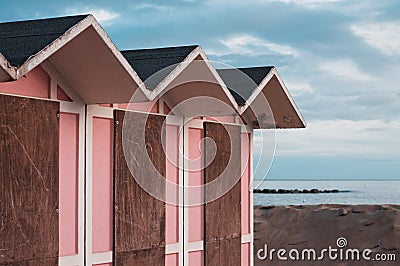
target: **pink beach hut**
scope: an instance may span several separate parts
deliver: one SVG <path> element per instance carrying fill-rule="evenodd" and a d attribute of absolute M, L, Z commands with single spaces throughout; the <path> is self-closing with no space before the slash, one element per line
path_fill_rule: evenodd
<path fill-rule="evenodd" d="M 289 128 L 304 128 L 305 123 L 275 68 L 261 67 L 239 69 L 254 84 L 248 87 L 233 69 L 215 69 L 200 46 L 189 46 L 123 51 L 119 51 L 93 16 L 88 15 L 4 23 L 0 23 L 0 242 L 0 265 L 69 265 L 252 265 L 253 261 L 252 138 L 254 129 Z M 260 112 L 264 107 L 266 98 L 272 113 Z M 206 186 L 214 182 L 219 186 Z"/>

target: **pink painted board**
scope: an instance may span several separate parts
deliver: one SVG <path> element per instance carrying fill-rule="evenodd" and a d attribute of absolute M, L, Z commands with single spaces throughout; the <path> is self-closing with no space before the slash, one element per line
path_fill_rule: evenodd
<path fill-rule="evenodd" d="M 179 257 L 177 253 L 173 253 L 175 254 L 167 254 L 165 257 L 165 266 L 178 266 L 179 264 Z"/>
<path fill-rule="evenodd" d="M 203 130 L 196 128 L 188 128 L 188 157 L 189 161 L 188 186 L 193 187 L 199 186 L 203 184 L 202 156 L 201 151 L 201 141 L 203 137 Z M 189 241 L 200 241 L 203 239 L 204 217 L 203 210 L 203 206 L 199 205 L 200 206 L 192 206 L 188 208 L 189 224 L 189 228 L 188 237 Z M 202 199 L 202 191 L 199 189 L 189 193 L 189 202 L 194 202 Z"/>
<path fill-rule="evenodd" d="M 78 164 L 79 142 L 79 115 L 70 113 L 60 113 L 60 127 L 59 160 L 59 252 L 60 256 L 65 256 L 78 254 Z"/>
<path fill-rule="evenodd" d="M 216 121 L 224 123 L 224 122 L 227 123 L 235 123 L 235 117 L 233 116 L 222 116 L 218 117 L 207 117 L 208 120 Z"/>
<path fill-rule="evenodd" d="M 164 102 L 164 114 L 169 114 L 171 112 L 171 108 Z"/>
<path fill-rule="evenodd" d="M 23 77 L 15 81 L 7 82 L 0 83 L 0 93 L 13 94 L 18 95 L 35 97 L 42 98 L 49 98 L 50 94 L 50 78 L 46 72 L 39 66 L 38 66 Z"/>
<path fill-rule="evenodd" d="M 125 109 L 135 111 L 147 112 L 150 110 L 151 113 L 158 113 L 158 101 L 150 101 L 152 102 L 134 103 L 122 103 L 118 104 L 118 108 L 123 109 Z"/>
<path fill-rule="evenodd" d="M 241 207 L 241 226 L 242 234 L 250 234 L 250 194 L 249 190 L 250 176 L 250 150 L 249 152 L 250 146 L 250 134 L 246 133 L 241 133 L 241 169 L 242 173 L 241 182 L 241 198 L 242 202 Z"/>
<path fill-rule="evenodd" d="M 166 192 L 167 201 L 166 208 L 166 242 L 167 244 L 179 242 L 179 212 L 178 207 L 174 203 L 179 203 L 179 190 L 173 184 L 179 184 L 179 126 L 167 125 L 166 130 L 166 154 L 167 158 L 166 167 L 166 176 L 167 180 L 172 183 L 167 183 Z M 168 202 L 173 203 L 169 204 Z"/>
<path fill-rule="evenodd" d="M 103 263 L 101 264 L 92 264 L 92 266 L 112 266 L 112 263 Z"/>
<path fill-rule="evenodd" d="M 112 192 L 112 163 L 113 155 L 112 144 L 113 136 L 112 132 L 113 128 L 113 119 L 93 117 L 93 139 L 92 162 L 92 253 L 111 251 L 112 249 L 112 217 L 113 213 L 112 208 L 113 197 Z"/>
<path fill-rule="evenodd" d="M 72 102 L 72 100 L 58 84 L 57 86 L 57 98 L 58 100 Z"/>
<path fill-rule="evenodd" d="M 203 252 L 204 251 L 196 251 L 192 252 L 189 252 L 188 259 L 189 262 L 188 265 L 193 266 L 200 266 L 204 265 Z"/>
<path fill-rule="evenodd" d="M 242 244 L 241 245 L 241 266 L 249 266 L 250 264 L 250 244 L 248 243 L 244 243 Z"/>

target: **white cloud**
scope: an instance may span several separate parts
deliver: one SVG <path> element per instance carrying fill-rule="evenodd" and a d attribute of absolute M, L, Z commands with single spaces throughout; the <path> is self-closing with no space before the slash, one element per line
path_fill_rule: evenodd
<path fill-rule="evenodd" d="M 82 9 L 74 8 L 68 8 L 65 12 L 66 15 L 90 14 L 92 14 L 96 19 L 98 21 L 105 24 L 105 25 L 109 25 L 113 22 L 112 21 L 121 16 L 120 15 L 120 14 L 103 8 L 95 9 L 87 7 Z"/>
<path fill-rule="evenodd" d="M 134 9 L 139 10 L 143 10 L 147 9 L 152 10 L 163 11 L 171 9 L 171 7 L 163 5 L 157 4 L 146 3 L 142 3 L 135 6 Z"/>
<path fill-rule="evenodd" d="M 351 30 L 353 34 L 363 39 L 369 45 L 378 49 L 382 52 L 388 55 L 400 55 L 400 22 L 383 22 L 385 23 L 365 24 L 355 25 L 351 26 Z"/>
<path fill-rule="evenodd" d="M 320 64 L 319 68 L 325 72 L 335 77 L 344 79 L 362 81 L 367 81 L 372 79 L 369 75 L 361 71 L 358 67 L 352 60 L 348 59 L 340 59 L 336 60 L 330 61 L 325 61 Z"/>
<path fill-rule="evenodd" d="M 288 56 L 298 57 L 299 53 L 295 49 L 290 46 L 267 41 L 257 37 L 250 35 L 243 35 L 232 37 L 225 40 L 219 40 L 226 48 L 221 51 L 214 51 L 209 54 L 219 55 L 236 54 L 255 56 L 269 54 L 285 55 Z"/>
<path fill-rule="evenodd" d="M 273 1 L 283 2 L 287 4 L 294 4 L 301 5 L 306 7 L 313 8 L 320 7 L 329 3 L 343 1 L 341 0 L 275 0 Z"/>
<path fill-rule="evenodd" d="M 400 119 L 390 121 L 386 121 L 379 119 L 374 120 L 361 120 L 357 121 L 347 120 L 329 120 L 309 121 L 308 128 L 301 130 L 276 130 L 276 153 L 279 155 L 297 155 L 346 156 L 357 156 L 369 158 L 400 158 L 400 141 L 398 137 L 398 132 L 400 132 Z M 261 144 L 262 139 L 259 134 L 256 134 L 254 139 L 255 143 L 255 148 Z"/>
<path fill-rule="evenodd" d="M 299 96 L 305 94 L 312 94 L 314 90 L 312 88 L 309 84 L 303 83 L 293 83 L 289 82 L 288 84 L 287 82 L 287 87 L 291 95 L 295 96 Z"/>

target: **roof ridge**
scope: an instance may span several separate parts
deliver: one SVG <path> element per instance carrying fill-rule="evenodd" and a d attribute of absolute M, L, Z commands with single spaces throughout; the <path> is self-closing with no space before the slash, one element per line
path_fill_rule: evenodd
<path fill-rule="evenodd" d="M 245 67 L 240 67 L 234 68 L 236 67 L 228 68 L 219 68 L 216 70 L 227 70 L 240 69 L 238 70 L 243 69 L 256 69 L 271 68 L 275 68 L 275 66 L 271 65 L 267 66 L 261 66 Z"/>
<path fill-rule="evenodd" d="M 27 23 L 32 22 L 44 21 L 61 19 L 74 18 L 82 17 L 82 18 L 90 16 L 92 14 L 81 14 L 79 15 L 74 15 L 55 17 L 45 18 L 31 19 L 15 21 L 10 21 L 0 22 L 0 25 L 9 24 Z"/>
<path fill-rule="evenodd" d="M 163 47 L 145 48 L 135 49 L 121 50 L 121 52 L 131 52 L 136 51 L 134 52 L 143 51 L 160 50 L 165 49 L 182 48 L 197 47 L 201 46 L 197 44 L 194 45 L 190 45 L 172 46 Z"/>

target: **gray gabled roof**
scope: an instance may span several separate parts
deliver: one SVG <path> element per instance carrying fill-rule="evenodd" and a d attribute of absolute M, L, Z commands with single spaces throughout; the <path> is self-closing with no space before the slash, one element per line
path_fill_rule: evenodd
<path fill-rule="evenodd" d="M 189 46 L 185 46 L 171 47 L 147 49 L 131 50 L 120 51 L 139 76 L 145 83 L 148 89 L 155 89 L 156 85 L 160 82 L 180 63 L 195 49 L 200 46 L 196 45 Z M 156 72 L 158 74 L 153 76 Z"/>
<path fill-rule="evenodd" d="M 80 15 L 78 16 L 73 16 L 54 18 L 33 20 L 13 22 L 0 23 L 0 53 L 9 61 L 12 66 L 20 66 L 31 56 L 35 55 L 66 32 L 69 29 L 79 22 L 87 17 L 89 15 Z"/>
<path fill-rule="evenodd" d="M 274 67 L 272 66 L 264 66 L 262 67 L 255 67 L 232 69 L 217 69 L 218 73 L 231 93 L 235 99 L 239 106 L 243 106 L 250 97 L 255 89 L 256 89 L 268 74 Z"/>

